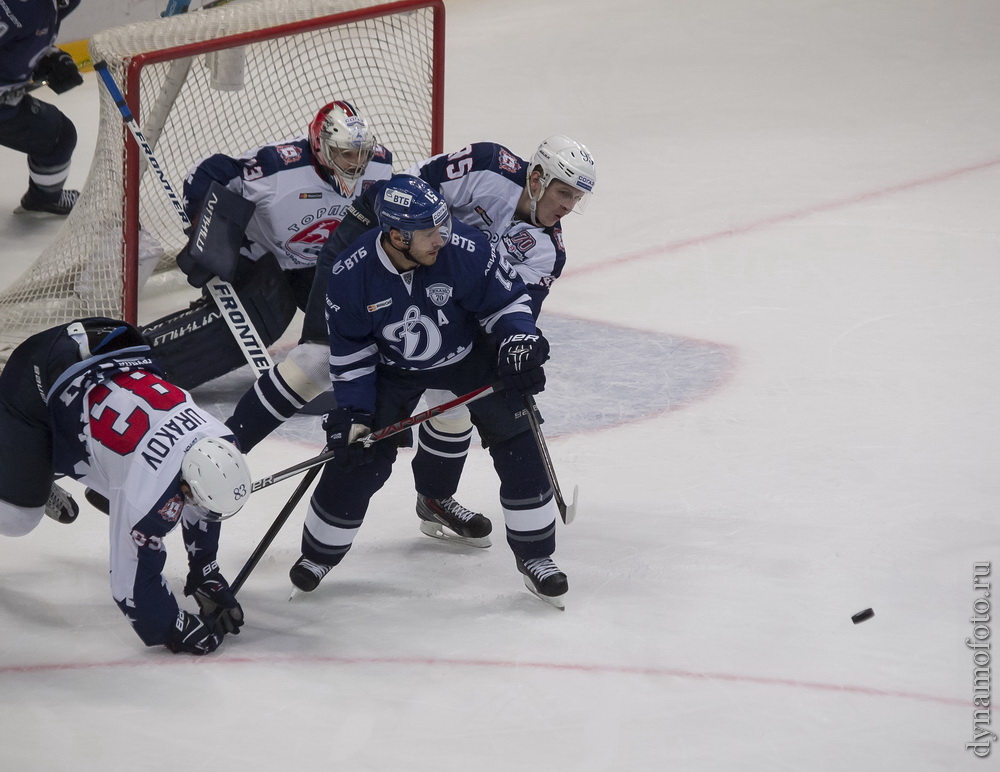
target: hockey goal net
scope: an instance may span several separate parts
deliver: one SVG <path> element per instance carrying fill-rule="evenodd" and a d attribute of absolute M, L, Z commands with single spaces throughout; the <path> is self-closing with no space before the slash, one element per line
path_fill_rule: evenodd
<path fill-rule="evenodd" d="M 388 4 L 374 0 L 248 0 L 177 16 L 115 28 L 95 35 L 90 44 L 91 60 L 106 62 L 167 179 L 179 197 L 186 172 L 199 160 L 216 151 L 235 156 L 264 143 L 302 135 L 319 108 L 336 98 L 350 101 L 374 124 L 379 141 L 392 151 L 397 172 L 441 149 L 443 97 L 444 11 L 442 0 L 408 0 Z M 124 125 L 120 112 L 101 85 L 99 140 L 82 196 L 51 245 L 18 280 L 0 294 L 0 367 L 12 348 L 32 333 L 84 316 L 103 315 L 137 321 L 144 280 L 151 271 L 177 271 L 172 258 L 186 241 L 182 223 L 163 186 Z"/>

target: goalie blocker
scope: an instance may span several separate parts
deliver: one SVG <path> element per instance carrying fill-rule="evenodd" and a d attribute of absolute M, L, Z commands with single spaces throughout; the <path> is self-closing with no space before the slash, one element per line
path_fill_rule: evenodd
<path fill-rule="evenodd" d="M 241 259 L 240 250 L 245 237 L 246 227 L 255 211 L 255 204 L 213 180 L 203 201 L 198 218 L 189 235 L 188 243 L 177 256 L 178 267 L 185 273 L 190 284 L 198 288 L 204 287 L 215 275 L 232 284 L 236 281 Z"/>
<path fill-rule="evenodd" d="M 214 181 L 206 195 L 186 246 L 177 256 L 177 262 L 192 286 L 204 288 L 217 276 L 230 284 L 246 313 L 247 319 L 233 319 L 235 330 L 230 327 L 219 306 L 207 292 L 185 310 L 162 318 L 140 328 L 169 379 L 183 388 L 190 389 L 245 365 L 247 354 L 233 336 L 238 330 L 245 329 L 249 338 L 244 342 L 250 351 L 263 350 L 285 332 L 297 309 L 294 296 L 275 258 L 270 254 L 254 262 L 242 257 L 239 251 L 245 237 L 246 226 L 253 214 L 256 205 Z M 226 313 L 242 315 L 236 309 L 228 309 Z"/>

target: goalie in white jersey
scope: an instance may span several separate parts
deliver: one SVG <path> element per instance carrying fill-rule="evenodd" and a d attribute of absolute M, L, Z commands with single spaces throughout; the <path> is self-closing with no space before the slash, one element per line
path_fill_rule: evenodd
<path fill-rule="evenodd" d="M 303 136 L 270 143 L 233 157 L 221 153 L 208 156 L 192 168 L 184 184 L 185 207 L 192 222 L 196 222 L 214 185 L 222 186 L 210 225 L 204 225 L 209 243 L 205 259 L 193 256 L 190 245 L 176 258 L 193 286 L 204 286 L 216 273 L 230 280 L 265 345 L 270 345 L 286 331 L 297 309 L 305 313 L 300 344 L 253 388 L 292 394 L 298 409 L 331 387 L 327 370 L 326 329 L 323 307 L 327 273 L 317 274 L 317 258 L 324 243 L 337 228 L 355 196 L 392 175 L 392 153 L 377 141 L 373 126 L 350 102 L 336 99 L 319 110 Z M 213 302 L 207 295 L 187 309 L 155 321 L 142 329 L 170 380 L 189 389 L 245 365 L 244 356 Z M 252 429 L 240 435 L 241 447 L 248 452 L 267 432 L 259 433 Z"/>
<path fill-rule="evenodd" d="M 146 646 L 164 645 L 174 652 L 205 654 L 217 649 L 226 633 L 238 633 L 244 614 L 216 561 L 221 520 L 238 512 L 250 494 L 251 480 L 246 462 L 225 425 L 195 405 L 186 391 L 165 380 L 137 329 L 113 318 L 87 318 L 33 335 L 14 350 L 0 378 L 0 535 L 23 536 L 38 526 L 44 513 L 64 523 L 74 522 L 79 509 L 68 493 L 54 483 L 56 475 L 73 477 L 110 500 L 110 579 L 113 598 Z M 164 537 L 180 523 L 190 566 L 184 593 L 195 597 L 201 613 L 181 610 L 162 573 L 166 560 Z"/>

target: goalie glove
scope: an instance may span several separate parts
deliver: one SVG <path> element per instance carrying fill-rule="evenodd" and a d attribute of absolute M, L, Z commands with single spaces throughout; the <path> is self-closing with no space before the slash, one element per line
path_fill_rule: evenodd
<path fill-rule="evenodd" d="M 33 74 L 33 80 L 37 82 L 45 81 L 50 89 L 58 95 L 84 83 L 73 57 L 60 49 L 53 47 L 37 61 Z"/>
<path fill-rule="evenodd" d="M 185 596 L 194 596 L 202 615 L 214 621 L 224 633 L 237 634 L 244 623 L 244 613 L 229 584 L 218 569 L 214 561 L 206 569 L 209 573 L 202 575 L 190 571 L 184 590 Z"/>
<path fill-rule="evenodd" d="M 515 334 L 507 337 L 499 346 L 497 367 L 498 373 L 506 389 L 525 395 L 537 394 L 545 389 L 545 375 L 541 365 L 548 359 L 549 345 L 546 339 L 540 334 Z"/>
<path fill-rule="evenodd" d="M 197 288 L 205 287 L 216 275 L 229 283 L 238 283 L 241 265 L 247 260 L 239 253 L 245 239 L 246 228 L 255 210 L 255 204 L 230 190 L 216 181 L 212 181 L 205 196 L 197 217 L 188 234 L 188 243 L 177 255 L 177 265 L 185 274 L 190 285 Z"/>

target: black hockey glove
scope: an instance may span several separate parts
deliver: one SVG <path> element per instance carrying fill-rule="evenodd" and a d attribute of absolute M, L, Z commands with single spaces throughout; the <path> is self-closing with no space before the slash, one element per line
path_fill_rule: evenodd
<path fill-rule="evenodd" d="M 334 452 L 334 461 L 345 470 L 371 462 L 374 458 L 375 452 L 374 443 L 369 448 L 354 440 L 369 434 L 373 416 L 369 413 L 347 408 L 338 408 L 327 413 L 324 419 L 323 426 L 327 433 L 327 448 Z"/>
<path fill-rule="evenodd" d="M 545 375 L 542 366 L 549 356 L 549 344 L 541 334 L 516 334 L 507 337 L 499 346 L 497 369 L 505 388 L 523 395 L 537 394 L 545 389 Z"/>
<path fill-rule="evenodd" d="M 44 81 L 53 92 L 60 94 L 82 84 L 83 79 L 72 57 L 67 53 L 57 48 L 54 48 L 40 58 L 33 72 L 33 80 L 37 82 Z"/>
<path fill-rule="evenodd" d="M 203 267 L 193 258 L 189 250 L 190 244 L 183 247 L 177 255 L 176 260 L 178 266 L 185 275 L 189 284 L 193 287 L 201 289 L 210 282 L 215 276 L 214 272 Z"/>
<path fill-rule="evenodd" d="M 241 272 L 250 261 L 240 253 L 241 247 L 247 243 L 245 230 L 255 211 L 255 204 L 213 180 L 210 184 L 191 228 L 187 233 L 188 243 L 177 256 L 178 267 L 185 273 L 191 286 L 198 288 L 205 286 L 215 276 L 234 284 L 238 283 Z"/>
<path fill-rule="evenodd" d="M 187 653 L 195 655 L 204 655 L 215 651 L 221 643 L 225 634 L 215 623 L 212 619 L 180 610 L 176 621 L 171 631 L 169 639 L 165 645 L 169 649 L 175 653 Z"/>
<path fill-rule="evenodd" d="M 217 569 L 203 576 L 190 572 L 184 590 L 186 596 L 193 596 L 198 604 L 202 615 L 210 618 L 226 633 L 239 635 L 239 629 L 244 623 L 243 611 L 227 581 Z"/>

